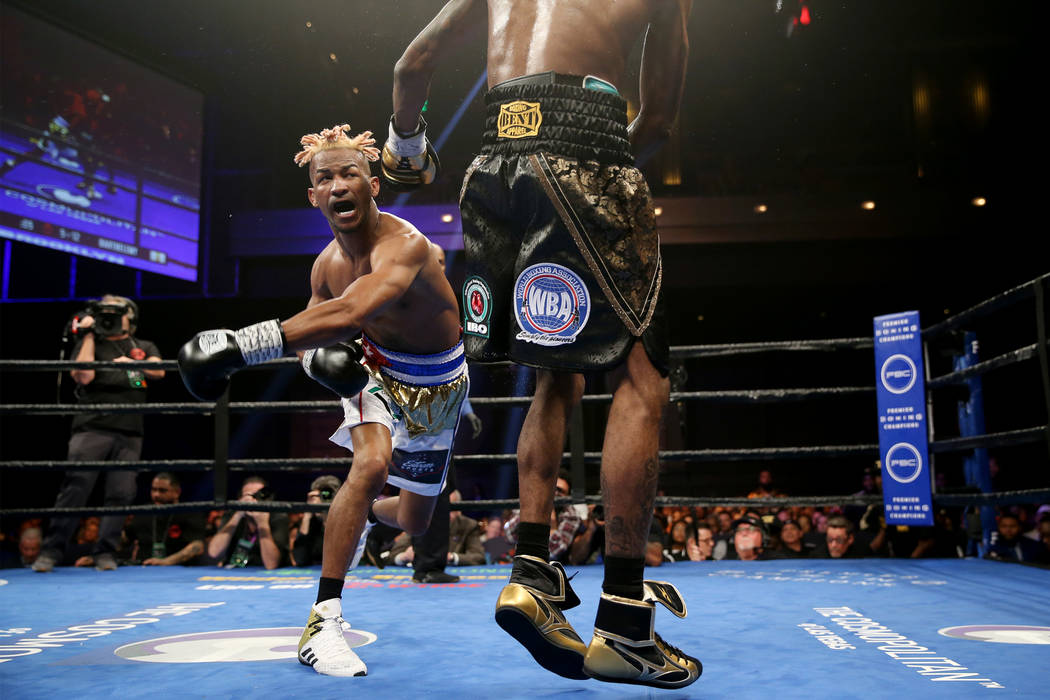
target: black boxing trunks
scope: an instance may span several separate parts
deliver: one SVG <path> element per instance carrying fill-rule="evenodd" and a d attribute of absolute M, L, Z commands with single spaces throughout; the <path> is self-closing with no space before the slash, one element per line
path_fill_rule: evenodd
<path fill-rule="evenodd" d="M 482 148 L 465 175 L 460 198 L 467 266 L 463 295 L 465 348 L 468 358 L 482 363 L 508 359 L 521 364 L 554 370 L 581 371 L 608 369 L 623 363 L 635 339 L 640 338 L 652 363 L 665 376 L 668 370 L 669 350 L 661 297 L 661 259 L 651 193 L 640 171 L 634 167 L 627 132 L 626 102 L 609 83 L 592 78 L 544 74 L 519 78 L 495 86 L 486 94 L 487 116 Z"/>

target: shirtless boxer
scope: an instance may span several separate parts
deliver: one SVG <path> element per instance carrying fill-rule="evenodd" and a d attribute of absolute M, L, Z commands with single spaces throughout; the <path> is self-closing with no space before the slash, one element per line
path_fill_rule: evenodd
<path fill-rule="evenodd" d="M 482 363 L 506 359 L 538 368 L 536 392 L 517 444 L 522 522 L 512 576 L 496 602 L 496 622 L 522 644 L 542 666 L 563 676 L 676 688 L 692 684 L 701 674 L 701 662 L 661 640 L 653 631 L 654 601 L 685 617 L 685 604 L 672 584 L 644 581 L 644 553 L 657 483 L 659 422 L 668 397 L 668 342 L 660 298 L 661 264 L 652 199 L 634 159 L 649 157 L 669 135 L 680 102 L 688 50 L 686 24 L 692 0 L 451 0 L 410 44 L 394 69 L 393 112 L 383 156 L 383 176 L 402 188 L 432 182 L 438 164 L 420 115 L 436 66 L 446 53 L 487 33 L 487 118 L 481 152 L 467 168 L 460 199 L 468 266 L 462 295 L 467 356 Z M 614 394 L 603 446 L 601 482 L 606 518 L 605 576 L 591 644 L 585 645 L 561 612 L 579 603 L 560 564 L 547 562 L 549 522 L 569 415 L 584 391 L 583 371 L 609 370 Z M 638 116 L 628 125 L 625 100 L 619 95 L 631 49 L 644 34 Z"/>
<path fill-rule="evenodd" d="M 294 157 L 299 166 L 309 165 L 308 199 L 328 220 L 335 238 L 317 257 L 311 273 L 311 297 L 306 309 L 282 323 L 275 319 L 237 330 L 202 331 L 179 352 L 179 367 L 188 389 L 201 400 L 215 400 L 224 392 L 232 371 L 300 350 L 304 368 L 311 377 L 343 397 L 345 419 L 331 439 L 353 451 L 352 467 L 329 508 L 324 539 L 322 571 L 317 598 L 299 644 L 298 659 L 320 673 L 339 676 L 365 676 L 366 666 L 344 641 L 341 596 L 346 572 L 360 561 L 368 531 L 377 520 L 414 535 L 425 532 L 446 476 L 461 404 L 469 385 L 460 333 L 458 303 L 430 242 L 408 222 L 377 209 L 374 199 L 379 190 L 379 178 L 371 176 L 369 161 L 379 158 L 369 131 L 350 139 L 346 124 L 301 138 L 304 149 Z M 375 501 L 386 482 L 401 488 L 400 496 Z M 340 343 L 362 333 L 360 345 Z"/>

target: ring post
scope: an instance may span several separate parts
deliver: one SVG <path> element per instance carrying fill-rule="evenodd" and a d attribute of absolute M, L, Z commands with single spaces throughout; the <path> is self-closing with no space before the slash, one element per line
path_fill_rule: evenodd
<path fill-rule="evenodd" d="M 983 384 L 980 376 L 975 376 L 964 381 L 969 393 L 968 400 L 957 402 L 957 415 L 960 437 L 966 437 L 985 435 L 985 420 L 983 406 Z M 977 447 L 964 460 L 964 472 L 967 484 L 978 487 L 982 493 L 990 493 L 992 489 L 988 451 L 986 447 Z M 956 354 L 953 359 L 953 370 L 960 371 L 979 363 L 979 346 L 976 333 L 967 330 L 964 335 L 964 346 L 961 354 Z M 995 512 L 993 506 L 981 506 L 982 541 L 979 548 L 979 555 L 983 557 L 989 545 L 991 532 L 996 529 Z"/>
<path fill-rule="evenodd" d="M 229 387 L 216 402 L 214 416 L 214 498 L 217 503 L 225 503 L 228 499 L 228 467 L 229 445 Z"/>
<path fill-rule="evenodd" d="M 1050 315 L 1046 302 L 1045 287 L 1050 276 L 1046 276 L 1035 281 L 1034 289 L 1036 306 L 1036 323 L 1038 347 L 1038 352 L 1047 418 L 1046 431 L 1047 450 L 1050 451 L 1050 363 L 1047 346 L 1048 340 L 1047 328 Z"/>

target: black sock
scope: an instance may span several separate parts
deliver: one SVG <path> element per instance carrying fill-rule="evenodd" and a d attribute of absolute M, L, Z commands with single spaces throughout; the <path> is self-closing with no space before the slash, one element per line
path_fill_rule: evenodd
<path fill-rule="evenodd" d="M 520 522 L 517 531 L 517 541 L 516 554 L 534 556 L 545 561 L 549 561 L 550 551 L 549 547 L 550 529 L 549 523 Z"/>
<path fill-rule="evenodd" d="M 604 572 L 603 593 L 639 600 L 643 599 L 644 563 L 644 558 L 631 558 L 615 556 L 606 556 L 604 560 Z"/>
<path fill-rule="evenodd" d="M 318 603 L 333 598 L 341 598 L 341 594 L 344 584 L 344 579 L 338 578 L 334 578 L 320 577 L 319 582 L 318 593 L 316 602 Z"/>
<path fill-rule="evenodd" d="M 373 511 L 373 506 L 375 502 L 374 500 L 369 506 L 367 517 L 368 522 L 375 524 L 379 521 L 378 520 Z"/>

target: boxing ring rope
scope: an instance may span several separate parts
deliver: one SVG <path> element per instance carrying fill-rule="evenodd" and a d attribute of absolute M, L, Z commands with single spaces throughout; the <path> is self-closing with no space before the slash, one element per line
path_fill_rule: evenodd
<path fill-rule="evenodd" d="M 346 458 L 227 459 L 230 414 L 265 412 L 328 412 L 340 409 L 339 400 L 256 402 L 229 402 L 227 396 L 214 403 L 180 402 L 105 405 L 106 413 L 215 416 L 215 455 L 209 459 L 113 461 L 15 460 L 0 462 L 0 468 L 16 470 L 68 470 L 72 468 L 97 471 L 129 470 L 214 471 L 216 500 L 161 506 L 152 505 L 69 508 L 17 508 L 0 510 L 0 517 L 30 515 L 64 515 L 215 510 L 317 511 L 327 507 L 297 502 L 246 503 L 226 499 L 226 480 L 230 471 L 292 472 L 309 469 L 343 470 L 350 461 Z M 1002 354 L 961 370 L 926 379 L 927 391 L 964 384 L 967 380 L 1038 357 L 1050 415 L 1050 382 L 1047 378 L 1047 342 L 1043 288 L 1050 276 L 1045 275 L 982 302 L 921 331 L 924 342 L 953 331 L 976 319 L 1033 296 L 1036 300 L 1038 342 Z M 660 460 L 687 462 L 747 461 L 878 456 L 878 444 L 759 448 L 660 450 Z M 870 337 L 803 340 L 671 347 L 671 357 L 677 360 L 781 352 L 832 352 L 842 350 L 870 350 L 875 345 Z M 856 396 L 874 396 L 874 386 L 671 392 L 670 402 L 690 401 L 749 405 Z M 966 451 L 981 447 L 1014 446 L 1047 440 L 1050 447 L 1050 424 L 979 435 L 930 440 L 929 450 L 935 454 Z M 95 368 L 177 370 L 177 362 L 89 362 L 42 360 L 0 360 L 0 371 L 63 371 Z M 934 494 L 934 501 L 942 505 L 1016 503 L 1050 498 L 1048 488 L 991 493 Z M 806 505 L 869 505 L 881 502 L 881 496 L 816 496 L 762 499 L 763 507 Z M 0 415 L 68 415 L 99 412 L 98 405 L 62 405 L 29 403 L 0 405 Z M 583 451 L 582 424 L 577 413 L 569 432 L 570 449 L 562 458 L 577 465 L 600 462 L 601 452 Z M 724 506 L 737 507 L 755 504 L 747 498 L 658 497 L 656 505 Z M 454 455 L 455 464 L 516 462 L 515 453 Z M 480 510 L 518 506 L 517 498 L 453 503 L 453 509 Z M 530 396 L 512 397 L 471 397 L 475 405 L 527 406 L 532 400 Z M 601 494 L 587 495 L 575 488 L 571 499 L 558 499 L 558 503 L 601 503 Z M 271 369 L 299 363 L 296 358 L 284 358 L 247 369 Z M 612 394 L 587 394 L 583 403 L 609 403 Z"/>

